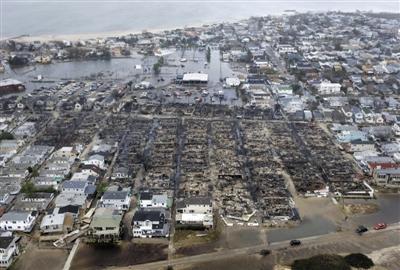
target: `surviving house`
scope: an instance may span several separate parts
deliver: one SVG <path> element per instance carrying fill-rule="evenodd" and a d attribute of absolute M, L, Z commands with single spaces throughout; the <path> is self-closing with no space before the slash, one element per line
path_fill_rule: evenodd
<path fill-rule="evenodd" d="M 199 226 L 209 227 L 213 227 L 213 208 L 212 203 L 210 197 L 190 197 L 185 199 L 178 202 L 176 206 L 176 222 L 179 224 Z"/>
<path fill-rule="evenodd" d="M 0 267 L 5 268 L 6 268 L 10 267 L 14 259 L 19 253 L 18 241 L 20 240 L 20 237 L 10 236 L 0 236 Z"/>
<path fill-rule="evenodd" d="M 69 193 L 77 195 L 86 195 L 84 196 L 92 195 L 95 191 L 95 186 L 88 182 L 84 181 L 73 181 L 69 180 L 71 181 L 66 181 L 62 183 L 61 193 Z"/>
<path fill-rule="evenodd" d="M 93 216 L 92 220 L 89 226 L 88 235 L 89 241 L 96 242 L 117 242 L 120 238 L 122 216 L 118 211 L 111 208 L 98 208 Z"/>
<path fill-rule="evenodd" d="M 373 173 L 375 183 L 379 186 L 382 186 L 390 188 L 399 188 L 400 186 L 400 168 L 390 168 L 386 169 L 379 169 L 375 170 L 374 175 Z"/>
<path fill-rule="evenodd" d="M 96 166 L 101 169 L 105 169 L 105 161 L 104 156 L 97 154 L 90 156 L 88 159 L 83 162 L 86 165 L 92 165 Z"/>
<path fill-rule="evenodd" d="M 152 210 L 145 209 L 141 209 L 136 211 L 133 217 L 132 221 L 132 225 L 133 229 L 132 228 L 133 237 L 145 238 L 160 237 L 168 237 L 169 233 L 169 225 L 166 219 L 166 212 L 164 209 Z"/>
<path fill-rule="evenodd" d="M 154 193 L 147 191 L 145 191 L 140 193 L 140 207 L 143 208 L 168 208 L 168 198 L 167 194 L 152 194 Z"/>
<path fill-rule="evenodd" d="M 40 225 L 40 229 L 41 233 L 49 234 L 50 233 L 68 233 L 72 231 L 74 222 L 74 219 L 72 215 L 68 213 L 64 213 L 60 214 L 49 214 L 44 216 Z"/>
<path fill-rule="evenodd" d="M 318 93 L 322 95 L 340 94 L 341 85 L 337 83 L 332 83 L 329 81 L 325 81 L 321 82 L 318 89 Z"/>
<path fill-rule="evenodd" d="M 115 209 L 116 210 L 124 211 L 129 209 L 131 200 L 130 191 L 128 190 L 116 190 L 111 187 L 105 192 L 104 193 L 100 200 L 100 203 L 102 207 Z"/>
<path fill-rule="evenodd" d="M 32 229 L 35 223 L 36 219 L 36 212 L 34 211 L 10 211 L 3 215 L 0 219 L 0 229 L 2 229 L 8 231 L 15 231 L 30 232 Z"/>

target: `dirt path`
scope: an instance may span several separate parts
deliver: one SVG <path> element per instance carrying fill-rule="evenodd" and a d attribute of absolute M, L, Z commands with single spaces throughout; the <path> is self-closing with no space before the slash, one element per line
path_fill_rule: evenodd
<path fill-rule="evenodd" d="M 25 249 L 24 251 L 12 266 L 11 269 L 17 270 L 30 270 L 34 269 L 43 270 L 58 270 L 63 269 L 63 267 L 68 255 L 68 250 L 49 248 L 39 248 L 35 243 L 30 243 Z"/>

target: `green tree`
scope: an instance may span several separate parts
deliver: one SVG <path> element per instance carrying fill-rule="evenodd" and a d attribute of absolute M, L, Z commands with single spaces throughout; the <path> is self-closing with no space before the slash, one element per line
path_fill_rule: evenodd
<path fill-rule="evenodd" d="M 158 75 L 158 73 L 159 75 L 161 71 L 161 67 L 159 63 L 158 62 L 153 65 L 153 70 L 154 74 Z"/>
<path fill-rule="evenodd" d="M 164 58 L 165 57 L 161 56 L 158 61 L 158 62 L 160 65 L 160 66 L 164 65 Z"/>
<path fill-rule="evenodd" d="M 104 182 L 101 182 L 97 185 L 96 189 L 97 197 L 99 197 L 100 198 L 102 194 L 106 191 L 107 185 L 108 184 Z"/>
<path fill-rule="evenodd" d="M 27 181 L 22 185 L 21 189 L 21 192 L 26 194 L 29 195 L 33 194 L 36 190 L 36 189 L 34 185 L 31 181 Z"/>
<path fill-rule="evenodd" d="M 340 42 L 336 42 L 334 46 L 334 49 L 337 51 L 342 51 L 342 46 Z"/>
<path fill-rule="evenodd" d="M 210 47 L 207 47 L 206 55 L 206 59 L 208 63 L 211 61 L 211 51 Z"/>
<path fill-rule="evenodd" d="M 12 134 L 8 132 L 3 131 L 2 133 L 1 131 L 0 137 L 0 141 L 3 140 L 13 140 L 14 138 L 13 134 Z"/>
<path fill-rule="evenodd" d="M 161 68 L 164 64 L 164 57 L 161 56 L 158 60 L 157 63 L 156 62 L 153 66 L 153 71 L 156 75 L 160 74 L 161 70 Z"/>
<path fill-rule="evenodd" d="M 39 175 L 38 169 L 37 168 L 33 168 L 31 173 L 32 177 L 38 177 Z"/>

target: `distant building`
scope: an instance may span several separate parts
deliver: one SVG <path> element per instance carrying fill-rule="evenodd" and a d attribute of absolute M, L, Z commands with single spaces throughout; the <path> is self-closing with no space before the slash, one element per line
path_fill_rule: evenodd
<path fill-rule="evenodd" d="M 24 91 L 25 89 L 25 87 L 22 82 L 19 81 L 14 79 L 7 79 L 0 81 L 0 95 L 4 94 L 8 94 L 10 93 Z"/>
<path fill-rule="evenodd" d="M 332 83 L 328 81 L 323 81 L 319 86 L 318 90 L 319 94 L 324 95 L 339 94 L 341 89 L 341 85 L 337 83 Z"/>
<path fill-rule="evenodd" d="M 375 170 L 374 175 L 373 173 L 375 183 L 379 186 L 381 186 L 391 188 L 399 188 L 400 186 L 400 168 L 391 168 L 387 169 L 379 169 Z"/>
<path fill-rule="evenodd" d="M 187 73 L 183 75 L 182 82 L 184 84 L 207 84 L 208 82 L 208 74 L 200 73 Z"/>

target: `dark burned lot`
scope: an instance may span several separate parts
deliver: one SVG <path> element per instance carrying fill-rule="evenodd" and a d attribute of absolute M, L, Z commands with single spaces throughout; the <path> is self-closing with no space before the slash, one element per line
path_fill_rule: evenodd
<path fill-rule="evenodd" d="M 168 245 L 162 244 L 141 244 L 128 242 L 124 242 L 119 245 L 91 245 L 83 243 L 80 246 L 72 263 L 71 268 L 72 270 L 85 269 L 89 269 L 93 270 L 98 269 L 102 269 L 109 266 L 125 266 L 167 259 L 167 254 L 165 251 Z"/>

